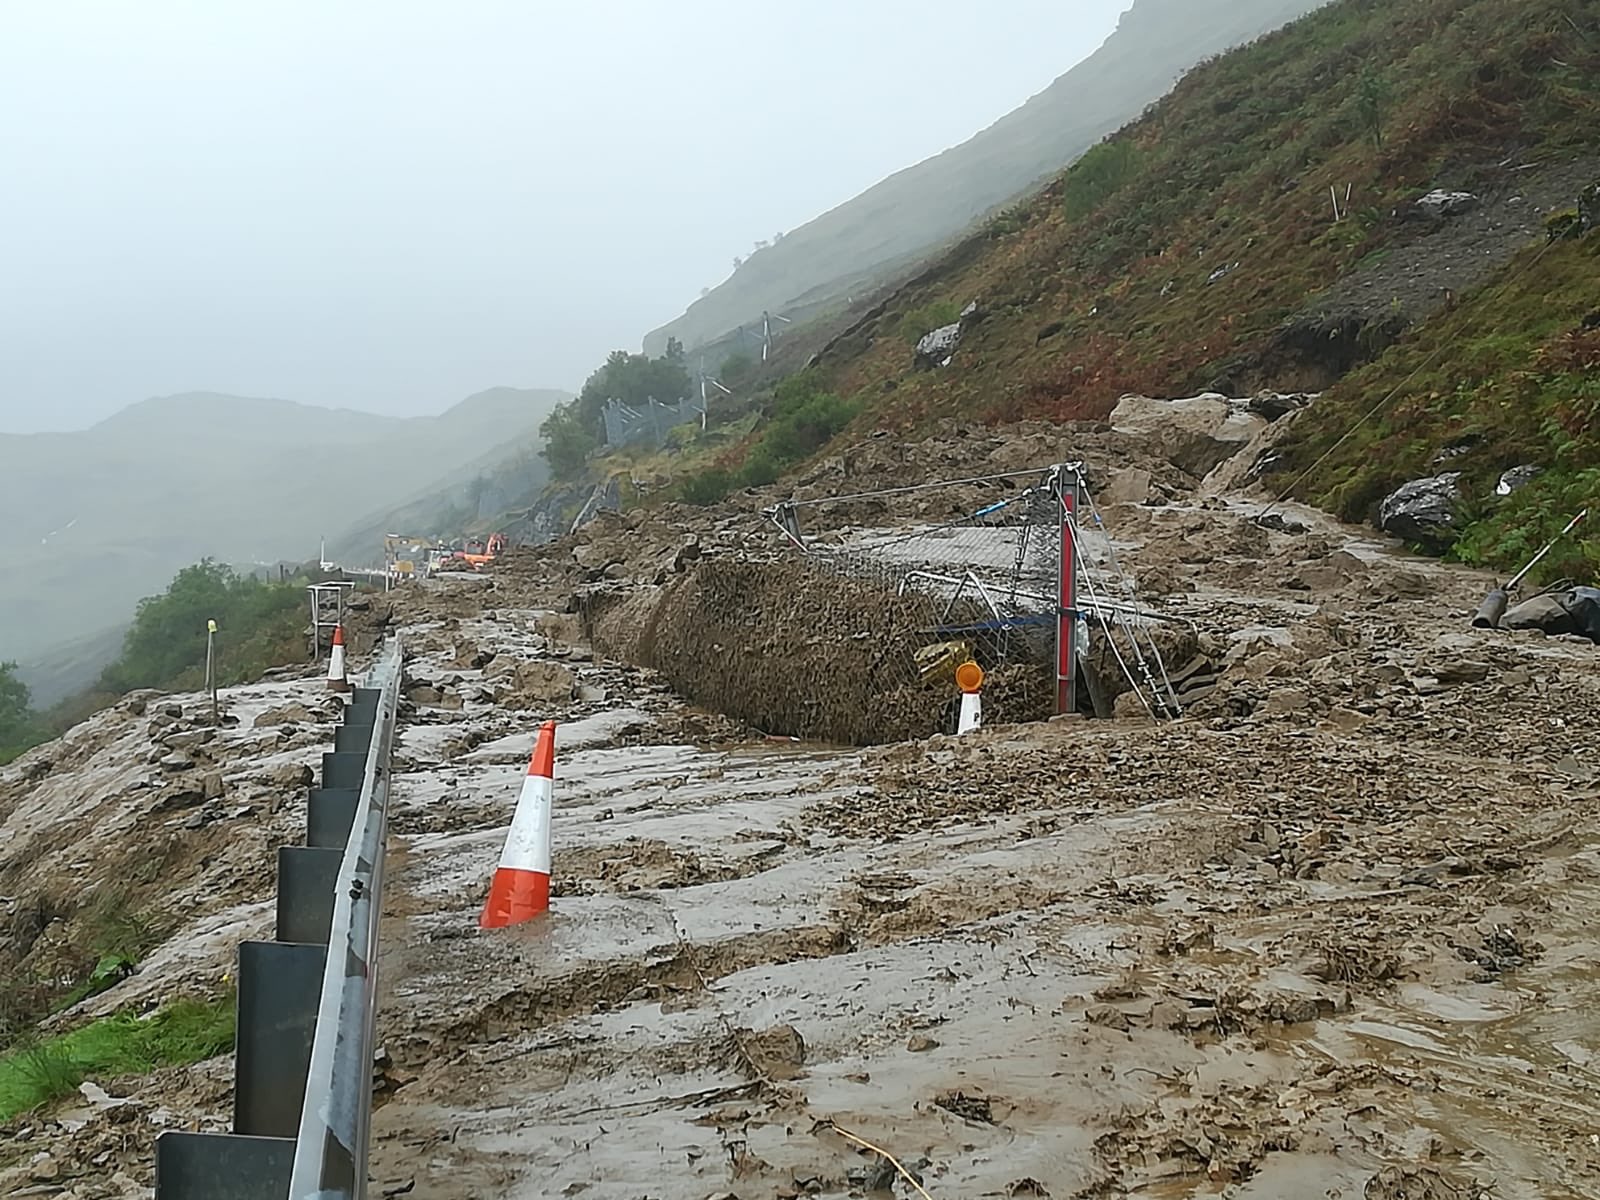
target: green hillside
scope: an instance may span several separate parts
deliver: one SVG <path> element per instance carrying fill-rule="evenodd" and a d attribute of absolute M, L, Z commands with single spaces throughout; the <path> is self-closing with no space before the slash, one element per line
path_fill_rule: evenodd
<path fill-rule="evenodd" d="M 645 338 L 645 352 L 659 358 L 673 337 L 693 350 L 772 310 L 802 319 L 843 304 L 847 296 L 862 296 L 926 257 L 979 219 L 1055 173 L 1167 91 L 1180 76 L 1204 58 L 1253 39 L 1319 6 L 1326 0 L 1135 0 L 1106 44 L 1027 103 L 962 144 L 903 170 L 746 258 L 727 282 L 711 290 L 681 317 Z"/>
<path fill-rule="evenodd" d="M 1493 440 L 1470 462 L 1480 483 L 1505 459 L 1564 464 L 1522 502 L 1570 502 L 1586 487 L 1593 391 L 1582 379 L 1593 345 L 1579 328 L 1595 306 L 1592 239 L 1561 245 L 1506 292 L 1475 299 L 1526 266 L 1551 217 L 1600 176 L 1594 133 L 1600 110 L 1600 3 L 1582 0 L 1341 0 L 1252 45 L 1200 66 L 1167 98 L 1024 203 L 999 216 L 889 298 L 844 323 L 813 360 L 812 389 L 830 391 L 863 413 L 853 426 L 910 430 L 945 415 L 989 420 L 1106 418 L 1121 394 L 1181 395 L 1203 390 L 1334 390 L 1307 420 L 1295 462 L 1314 461 L 1372 396 L 1435 350 L 1444 363 L 1363 439 L 1348 441 L 1306 484 L 1306 493 L 1354 516 L 1469 427 Z M 912 361 L 915 336 L 971 304 L 977 309 L 949 366 L 928 370 Z M 1477 203 L 1462 216 L 1432 219 L 1416 201 L 1438 187 L 1472 192 Z M 1469 532 L 1462 552 L 1490 561 L 1510 561 L 1522 544 Z"/>
<path fill-rule="evenodd" d="M 1462 472 L 1468 523 L 1454 551 L 1462 560 L 1509 568 L 1527 561 L 1582 507 L 1600 505 L 1600 232 L 1531 248 L 1514 261 L 1503 277 L 1421 328 L 1416 337 L 1343 382 L 1297 421 L 1276 477 L 1296 479 L 1295 493 L 1352 520 L 1366 519 L 1380 499 L 1403 481 L 1440 471 Z M 1594 579 L 1600 572 L 1600 533 L 1568 540 L 1545 562 L 1542 578 Z M 1530 484 L 1501 499 L 1495 492 L 1502 473 L 1522 465 L 1542 468 Z"/>

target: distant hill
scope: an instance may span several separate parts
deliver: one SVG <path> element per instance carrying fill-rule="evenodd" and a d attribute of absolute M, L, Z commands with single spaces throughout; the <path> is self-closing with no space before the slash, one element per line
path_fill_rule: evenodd
<path fill-rule="evenodd" d="M 959 146 L 902 171 L 749 257 L 731 278 L 691 306 L 684 315 L 646 337 L 645 351 L 658 356 L 673 336 L 692 349 L 718 339 L 767 310 L 812 316 L 830 304 L 869 290 L 885 276 L 925 256 L 983 216 L 1059 171 L 1167 92 L 1185 72 L 1203 60 L 1273 30 L 1321 6 L 1327 0 L 1136 0 L 1102 48 L 1018 109 Z"/>
<path fill-rule="evenodd" d="M 43 710 L 90 688 L 97 682 L 103 669 L 119 655 L 127 629 L 125 624 L 50 647 L 39 653 L 24 655 L 19 664 L 19 676 L 30 689 L 30 699 L 34 709 Z"/>
<path fill-rule="evenodd" d="M 382 538 L 390 533 L 419 538 L 456 537 L 469 532 L 487 532 L 508 513 L 534 505 L 552 478 L 542 453 L 543 439 L 530 430 L 525 436 L 501 441 L 492 451 L 460 467 L 429 479 L 426 485 L 398 501 L 361 514 L 330 537 L 327 550 L 332 558 L 351 567 L 376 566 L 382 561 Z"/>
<path fill-rule="evenodd" d="M 100 645 L 93 635 L 128 621 L 139 598 L 160 591 L 179 568 L 207 556 L 238 564 L 315 558 L 321 536 L 334 536 L 362 514 L 396 503 L 505 445 L 524 443 L 565 393 L 499 388 L 471 397 L 439 417 L 400 419 L 274 400 L 194 393 L 152 399 L 131 406 L 88 430 L 64 434 L 0 435 L 0 552 L 11 567 L 0 580 L 0 659 L 83 664 L 81 654 L 51 659 L 53 646 Z M 36 670 L 32 678 L 48 695 L 57 690 Z"/>

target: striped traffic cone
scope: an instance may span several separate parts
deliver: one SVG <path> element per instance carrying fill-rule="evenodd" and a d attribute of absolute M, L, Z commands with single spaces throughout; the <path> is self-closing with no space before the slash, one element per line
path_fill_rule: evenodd
<path fill-rule="evenodd" d="M 334 630 L 328 670 L 327 683 L 328 690 L 335 692 L 344 693 L 351 691 L 351 685 L 346 675 L 344 635 L 341 626 L 336 626 Z"/>
<path fill-rule="evenodd" d="M 969 661 L 961 665 L 956 671 L 956 681 L 962 692 L 957 734 L 965 734 L 980 729 L 982 721 L 981 691 L 985 675 L 977 663 Z"/>
<path fill-rule="evenodd" d="M 553 792 L 553 765 L 556 723 L 549 720 L 540 729 L 505 846 L 479 923 L 482 929 L 500 928 L 530 920 L 548 910 L 551 863 L 551 835 Z"/>

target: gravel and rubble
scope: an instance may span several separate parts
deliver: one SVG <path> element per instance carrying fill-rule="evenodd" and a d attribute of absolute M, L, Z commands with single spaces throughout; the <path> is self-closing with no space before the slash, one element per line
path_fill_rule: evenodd
<path fill-rule="evenodd" d="M 1216 485 L 1209 453 L 1178 466 L 1111 429 L 1029 429 L 945 434 L 924 444 L 865 442 L 856 461 L 935 471 L 972 459 L 988 469 L 1036 464 L 1075 438 L 1104 479 L 1105 517 L 1147 601 L 1185 622 L 1218 671 L 1216 686 L 1177 722 L 1071 717 L 862 749 L 781 740 L 682 702 L 654 671 L 605 659 L 586 641 L 578 596 L 612 589 L 612 614 L 712 559 L 779 555 L 751 494 L 724 511 L 673 508 L 608 515 L 560 543 L 515 553 L 489 578 L 402 589 L 369 615 L 408 643 L 407 698 L 395 769 L 373 1158 L 374 1192 L 430 1199 L 565 1195 L 604 1200 L 880 1196 L 1496 1198 L 1600 1195 L 1600 662 L 1587 642 L 1467 626 L 1489 580 L 1294 506 L 1259 525 L 1263 504 Z M 187 831 L 183 821 L 315 756 L 325 700 L 288 681 L 234 702 L 237 727 L 164 745 L 150 736 L 150 715 L 108 714 L 76 733 L 77 750 L 107 753 L 107 809 L 196 844 L 175 861 L 186 933 L 93 1003 L 124 1006 L 149 979 L 225 969 L 229 941 L 264 915 L 266 844 L 293 825 L 289 802 Z M 0 1146 L 17 1179 L 79 1197 L 149 1195 L 149 1136 L 165 1121 L 216 1129 L 227 1111 L 226 1072 L 213 1063 L 137 1081 L 98 1081 L 130 1106 L 78 1104 L 11 1123 Z M 485 935 L 475 926 L 540 721 L 559 721 L 552 914 L 527 926 Z M 70 882 L 62 847 L 95 834 L 75 812 L 84 788 L 38 794 L 66 771 L 61 743 L 0 774 L 4 895 Z M 224 797 L 157 813 L 156 798 L 217 770 Z M 846 464 L 831 464 L 806 486 L 853 490 Z M 746 671 L 790 670 L 776 645 Z M 216 955 L 185 966 L 178 948 L 216 943 Z M 126 863 L 128 837 L 102 852 Z"/>
<path fill-rule="evenodd" d="M 911 1194 L 910 1184 L 862 1141 L 893 1154 L 931 1195 L 1600 1196 L 1598 950 L 1587 921 L 1600 894 L 1600 679 L 1591 648 L 1560 639 L 1471 631 L 1464 621 L 1488 581 L 1293 507 L 1262 528 L 1258 502 L 1195 492 L 1184 498 L 1145 493 L 1106 512 L 1140 579 L 1161 579 L 1164 610 L 1187 619 L 1223 668 L 1217 688 L 1177 723 L 1066 719 L 857 751 L 731 740 L 717 746 L 584 746 L 558 761 L 557 901 L 548 922 L 490 939 L 472 929 L 532 726 L 489 760 L 456 764 L 446 796 L 420 759 L 411 786 L 434 822 L 477 829 L 411 840 L 400 877 L 415 902 L 393 918 L 389 1049 L 406 1081 L 378 1114 L 377 1180 L 417 1195 L 764 1196 Z M 605 587 L 653 589 L 692 537 L 704 555 L 771 553 L 738 517 L 681 513 L 619 517 L 592 534 L 605 549 L 575 556 L 584 538 L 522 559 L 517 582 L 554 606 L 620 562 Z"/>
<path fill-rule="evenodd" d="M 40 1019 L 38 1033 L 45 1037 L 116 1011 L 150 1012 L 178 997 L 217 999 L 229 996 L 238 942 L 272 936 L 277 846 L 302 840 L 306 791 L 343 709 L 319 673 L 307 669 L 227 693 L 216 725 L 205 696 L 132 693 L 54 742 L 39 747 L 0 772 L 0 976 L 19 1017 Z M 165 1129 L 226 1130 L 231 1097 L 231 1065 L 218 1060 L 140 1078 L 98 1080 L 84 1085 L 114 1098 L 67 1105 L 47 1114 L 25 1114 L 0 1127 L 0 1195 L 147 1196 L 154 1138 Z M 62 1010 L 58 997 L 108 956 L 127 959 L 114 986 Z"/>

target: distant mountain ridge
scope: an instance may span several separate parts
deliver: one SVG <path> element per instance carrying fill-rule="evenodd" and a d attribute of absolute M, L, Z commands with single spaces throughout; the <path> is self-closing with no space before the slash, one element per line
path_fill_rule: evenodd
<path fill-rule="evenodd" d="M 726 282 L 710 291 L 680 317 L 646 336 L 643 347 L 653 356 L 662 353 L 670 336 L 693 348 L 712 342 L 768 311 L 804 309 L 807 316 L 870 288 L 888 274 L 929 255 L 980 217 L 1045 181 L 1166 93 L 1186 71 L 1208 57 L 1250 41 L 1322 6 L 1328 0 L 1136 0 L 1100 49 L 1019 108 L 964 143 L 902 171 L 750 256 Z"/>
<path fill-rule="evenodd" d="M 52 649 L 129 621 L 138 599 L 161 590 L 179 568 L 207 556 L 236 563 L 312 559 L 323 535 L 334 536 L 361 516 L 412 497 L 426 486 L 506 446 L 525 444 L 565 392 L 496 388 L 470 397 L 438 417 L 402 418 L 209 393 L 188 393 L 140 401 L 85 431 L 0 436 L 0 508 L 10 519 L 0 523 L 0 553 L 15 567 L 0 578 L 0 660 L 47 661 Z"/>

